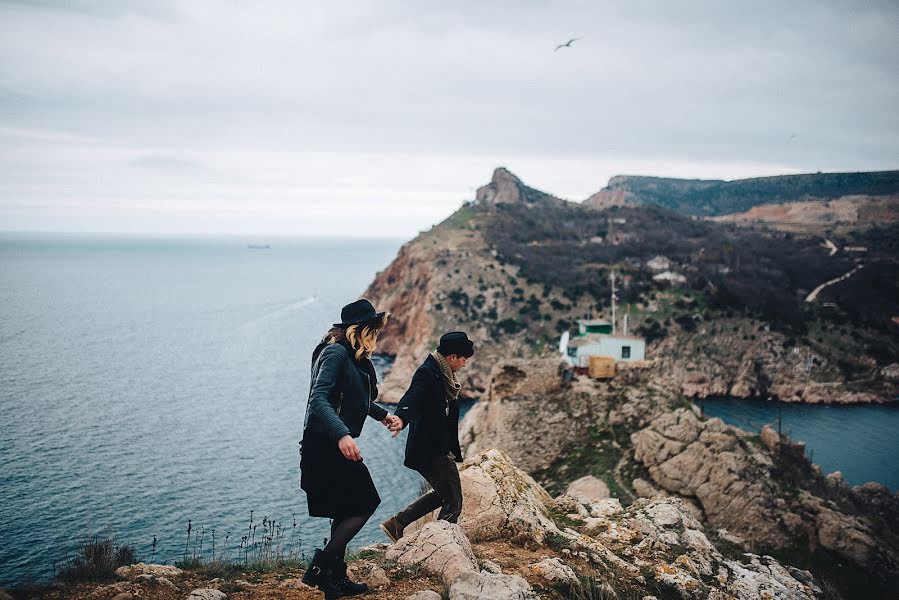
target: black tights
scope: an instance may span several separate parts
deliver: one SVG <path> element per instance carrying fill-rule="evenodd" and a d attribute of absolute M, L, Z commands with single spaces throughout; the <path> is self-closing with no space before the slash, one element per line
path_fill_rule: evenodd
<path fill-rule="evenodd" d="M 345 555 L 348 543 L 355 537 L 372 515 L 372 513 L 367 514 L 347 517 L 332 520 L 331 527 L 331 538 L 323 551 L 336 557 L 342 560 Z"/>

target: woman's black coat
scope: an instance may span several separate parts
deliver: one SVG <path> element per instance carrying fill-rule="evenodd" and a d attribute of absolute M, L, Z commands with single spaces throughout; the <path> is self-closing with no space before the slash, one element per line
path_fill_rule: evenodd
<path fill-rule="evenodd" d="M 336 445 L 340 438 L 348 434 L 355 438 L 360 435 L 366 415 L 381 422 L 389 413 L 373 401 L 377 396 L 376 378 L 370 361 L 356 362 L 349 346 L 338 342 L 316 349 L 320 354 L 313 362 L 311 388 L 305 417 L 304 432 L 322 434 Z"/>
<path fill-rule="evenodd" d="M 409 387 L 403 396 L 395 412 L 410 429 L 406 445 L 405 466 L 417 470 L 425 469 L 434 457 L 443 454 L 452 453 L 457 462 L 462 462 L 462 455 L 458 440 L 459 407 L 456 401 L 450 402 L 448 416 L 446 412 L 445 390 L 441 369 L 436 359 L 430 355 L 416 371 Z"/>

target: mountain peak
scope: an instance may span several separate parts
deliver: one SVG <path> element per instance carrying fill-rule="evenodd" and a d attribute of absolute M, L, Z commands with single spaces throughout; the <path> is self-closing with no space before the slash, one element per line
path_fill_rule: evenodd
<path fill-rule="evenodd" d="M 491 205 L 517 203 L 533 203 L 552 196 L 524 185 L 520 178 L 504 167 L 497 167 L 494 171 L 490 183 L 478 189 L 476 193 L 476 203 Z"/>

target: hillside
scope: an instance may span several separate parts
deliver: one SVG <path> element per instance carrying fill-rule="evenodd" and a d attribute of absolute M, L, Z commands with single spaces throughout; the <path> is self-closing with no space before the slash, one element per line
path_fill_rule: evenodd
<path fill-rule="evenodd" d="M 690 180 L 671 178 L 636 176 L 616 176 L 611 179 L 607 187 L 585 200 L 586 205 L 602 209 L 618 204 L 659 206 L 686 215 L 714 216 L 748 211 L 752 207 L 765 204 L 777 204 L 815 200 L 830 200 L 850 196 L 897 196 L 899 192 L 899 171 L 799 174 L 728 181 L 714 180 Z"/>
<path fill-rule="evenodd" d="M 491 364 L 505 358 L 554 354 L 559 335 L 587 315 L 610 318 L 609 273 L 614 269 L 619 278 L 620 314 L 629 311 L 631 327 L 649 340 L 648 356 L 676 387 L 688 394 L 777 395 L 785 400 L 815 402 L 884 402 L 896 394 L 897 325 L 891 318 L 899 314 L 899 267 L 896 229 L 880 227 L 833 240 L 840 246 L 866 246 L 864 258 L 848 252 L 831 253 L 819 240 L 775 232 L 758 232 L 680 215 L 656 206 L 612 207 L 601 211 L 530 189 L 505 169 L 498 169 L 490 183 L 478 190 L 477 198 L 440 224 L 404 245 L 391 265 L 377 276 L 364 295 L 395 313 L 380 349 L 397 358 L 385 381 L 384 398 L 396 400 L 415 368 L 443 331 L 464 328 L 475 340 L 479 350 L 467 373 L 466 394 L 482 396 Z M 845 280 L 821 289 L 813 303 L 803 301 L 817 287 L 854 270 L 860 260 L 864 266 Z"/>

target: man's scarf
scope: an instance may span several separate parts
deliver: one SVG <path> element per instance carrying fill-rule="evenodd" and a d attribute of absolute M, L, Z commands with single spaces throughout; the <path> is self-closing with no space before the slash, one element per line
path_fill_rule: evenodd
<path fill-rule="evenodd" d="M 445 402 L 446 404 L 445 411 L 448 416 L 449 412 L 449 405 L 458 398 L 462 387 L 444 356 L 435 350 L 431 355 L 437 362 L 441 370 L 443 377 L 445 396 Z"/>

